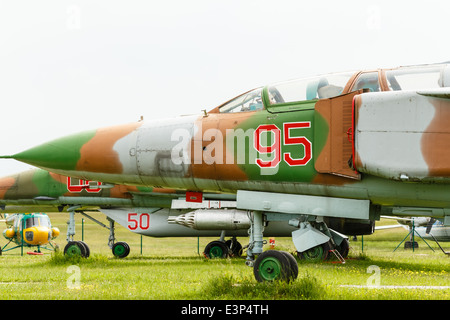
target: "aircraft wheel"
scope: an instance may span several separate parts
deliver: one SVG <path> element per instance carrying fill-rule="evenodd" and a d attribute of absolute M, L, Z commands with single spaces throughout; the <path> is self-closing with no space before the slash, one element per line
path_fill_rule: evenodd
<path fill-rule="evenodd" d="M 291 253 L 283 251 L 279 251 L 282 253 L 288 258 L 290 265 L 290 279 L 293 280 L 297 279 L 298 275 L 298 270 L 299 272 L 297 260 L 295 258 Z"/>
<path fill-rule="evenodd" d="M 210 259 L 217 258 L 227 258 L 229 249 L 227 245 L 224 242 L 220 241 L 212 241 L 205 247 L 204 252 L 205 257 Z"/>
<path fill-rule="evenodd" d="M 303 252 L 299 252 L 298 255 L 299 258 L 311 261 L 319 261 L 328 259 L 330 247 L 329 241 L 325 243 L 317 246 L 307 250 Z"/>
<path fill-rule="evenodd" d="M 130 249 L 129 245 L 125 242 L 116 242 L 112 247 L 112 251 L 114 256 L 120 258 L 124 258 L 129 255 Z"/>
<path fill-rule="evenodd" d="M 348 239 L 343 239 L 343 240 L 339 246 L 338 245 L 337 249 L 339 253 L 344 259 L 348 257 L 349 249 L 350 248 Z"/>
<path fill-rule="evenodd" d="M 284 253 L 280 251 L 272 250 L 268 250 L 259 255 L 254 264 L 254 273 L 255 279 L 259 282 L 272 281 L 279 280 L 289 282 L 292 278 L 293 271 L 291 267 L 290 258 Z"/>
<path fill-rule="evenodd" d="M 88 258 L 90 255 L 90 249 L 87 244 L 83 241 L 77 241 L 80 243 L 84 246 L 86 252 L 86 256 L 84 257 Z"/>
<path fill-rule="evenodd" d="M 66 255 L 69 257 L 73 257 L 77 256 L 86 257 L 86 249 L 84 245 L 78 241 L 71 241 L 65 246 L 64 251 L 64 255 Z"/>
<path fill-rule="evenodd" d="M 231 255 L 234 257 L 238 257 L 242 256 L 243 251 L 243 247 L 242 246 L 238 241 L 234 240 L 227 240 L 225 243 L 227 246 L 231 251 Z"/>

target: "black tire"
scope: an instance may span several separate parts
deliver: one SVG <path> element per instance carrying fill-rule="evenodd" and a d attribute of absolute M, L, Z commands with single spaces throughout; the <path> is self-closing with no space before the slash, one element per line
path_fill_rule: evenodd
<path fill-rule="evenodd" d="M 340 245 L 336 247 L 340 255 L 345 259 L 348 257 L 350 247 L 348 239 L 343 239 Z"/>
<path fill-rule="evenodd" d="M 267 250 L 258 256 L 254 264 L 253 270 L 255 278 L 258 282 L 275 281 L 282 281 L 289 282 L 291 279 L 291 275 L 292 273 L 290 259 L 282 252 L 275 250 Z"/>
<path fill-rule="evenodd" d="M 227 240 L 225 243 L 230 250 L 231 252 L 231 256 L 234 257 L 241 257 L 243 253 L 243 248 L 241 244 L 238 241 L 234 240 Z"/>
<path fill-rule="evenodd" d="M 229 249 L 227 245 L 224 242 L 220 241 L 213 241 L 209 243 L 208 243 L 204 250 L 204 256 L 209 259 L 220 258 L 227 258 L 229 253 Z"/>
<path fill-rule="evenodd" d="M 116 242 L 112 247 L 112 252 L 114 256 L 120 258 L 124 258 L 128 256 L 130 252 L 130 248 L 128 244 L 125 242 Z"/>
<path fill-rule="evenodd" d="M 85 247 L 86 255 L 85 257 L 88 258 L 90 255 L 90 249 L 88 245 L 83 241 L 77 241 L 80 243 Z"/>
<path fill-rule="evenodd" d="M 295 258 L 291 253 L 283 251 L 279 251 L 281 252 L 288 258 L 290 265 L 290 275 L 289 273 L 290 280 L 294 281 L 298 276 L 298 272 L 299 272 L 297 260 Z"/>

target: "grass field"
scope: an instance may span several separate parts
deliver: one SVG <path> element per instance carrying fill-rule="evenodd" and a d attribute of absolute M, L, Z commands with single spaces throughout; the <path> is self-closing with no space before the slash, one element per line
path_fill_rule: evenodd
<path fill-rule="evenodd" d="M 299 275 L 296 281 L 288 285 L 281 283 L 257 283 L 253 276 L 253 270 L 245 265 L 245 258 L 218 260 L 206 260 L 200 255 L 206 244 L 215 238 L 153 238 L 143 237 L 141 250 L 141 236 L 132 233 L 120 226 L 116 226 L 116 241 L 126 241 L 131 247 L 131 254 L 125 259 L 115 259 L 107 245 L 109 231 L 85 218 L 83 239 L 90 246 L 91 256 L 87 259 L 68 259 L 60 253 L 47 252 L 44 256 L 20 255 L 20 249 L 4 253 L 0 258 L 0 294 L 3 300 L 31 300 L 42 299 L 73 300 L 111 299 L 126 300 L 130 299 L 161 300 L 293 300 L 450 300 L 450 258 L 444 255 L 433 242 L 427 241 L 435 249 L 434 253 L 421 239 L 415 252 L 403 249 L 403 245 L 393 251 L 408 232 L 402 228 L 379 231 L 372 235 L 364 237 L 364 248 L 359 237 L 357 241 L 350 241 L 351 248 L 349 258 L 344 265 L 333 261 L 315 263 L 299 261 Z M 56 240 L 62 252 L 65 244 L 68 214 L 53 212 L 50 216 L 53 225 L 62 231 Z M 276 238 L 276 249 L 293 252 L 294 248 L 290 238 Z M 77 214 L 77 241 L 82 239 L 81 216 Z M 94 217 L 106 224 L 105 216 L 94 212 Z M 248 239 L 239 239 L 244 246 Z M 450 243 L 444 243 L 444 248 L 449 249 Z M 385 224 L 392 224 L 392 221 L 381 221 Z M 6 243 L 5 239 L 0 242 L 2 246 Z"/>

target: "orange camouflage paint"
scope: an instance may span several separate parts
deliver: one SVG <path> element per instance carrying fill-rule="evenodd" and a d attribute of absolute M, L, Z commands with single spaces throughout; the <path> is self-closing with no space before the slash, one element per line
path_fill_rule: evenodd
<path fill-rule="evenodd" d="M 81 156 L 76 166 L 77 170 L 93 172 L 100 171 L 107 173 L 122 173 L 122 165 L 119 159 L 118 153 L 113 148 L 114 144 L 120 139 L 129 134 L 142 125 L 142 122 L 137 122 L 124 125 L 110 127 L 99 129 L 97 131 L 93 138 L 83 145 L 80 151 Z"/>
<path fill-rule="evenodd" d="M 250 112 L 248 113 L 230 114 L 226 115 L 222 114 L 210 113 L 208 116 L 198 120 L 196 125 L 202 129 L 195 135 L 191 142 L 191 152 L 192 158 L 191 167 L 193 178 L 207 179 L 230 180 L 243 181 L 248 180 L 248 175 L 233 161 L 229 161 L 232 157 L 226 147 L 227 129 L 233 129 L 238 128 L 241 123 L 249 119 L 254 114 Z"/>
<path fill-rule="evenodd" d="M 450 177 L 450 129 L 449 125 L 450 121 L 450 100 L 446 99 L 441 99 L 431 98 L 430 101 L 433 105 L 435 109 L 435 115 L 432 121 L 423 134 L 421 142 L 421 148 L 424 159 L 428 166 L 430 176 Z"/>
<path fill-rule="evenodd" d="M 0 199 L 4 199 L 5 197 L 6 192 L 15 184 L 16 180 L 12 177 L 6 177 L 1 179 L 0 180 Z"/>

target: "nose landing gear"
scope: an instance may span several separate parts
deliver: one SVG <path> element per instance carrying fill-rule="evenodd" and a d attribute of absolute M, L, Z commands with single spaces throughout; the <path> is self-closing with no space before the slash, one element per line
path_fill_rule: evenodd
<path fill-rule="evenodd" d="M 70 256 L 80 256 L 87 259 L 90 255 L 90 250 L 88 246 L 85 242 L 81 241 L 74 241 L 73 238 L 75 234 L 75 217 L 74 219 L 75 212 L 81 213 L 84 216 L 110 231 L 110 233 L 108 241 L 108 245 L 111 249 L 114 256 L 120 258 L 124 258 L 129 255 L 130 251 L 129 245 L 125 242 L 115 242 L 114 220 L 108 218 L 110 226 L 109 227 L 92 217 L 81 211 L 76 211 L 77 207 L 73 207 L 68 209 L 70 216 L 68 223 L 67 236 L 67 244 L 64 249 L 64 255 Z"/>

